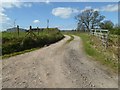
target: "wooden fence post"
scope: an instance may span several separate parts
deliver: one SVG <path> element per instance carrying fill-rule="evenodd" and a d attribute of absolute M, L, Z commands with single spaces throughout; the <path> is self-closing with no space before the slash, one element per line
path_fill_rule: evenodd
<path fill-rule="evenodd" d="M 37 26 L 38 36 L 39 34 L 39 28 Z"/>
<path fill-rule="evenodd" d="M 29 31 L 31 37 L 32 35 L 32 27 L 31 25 Z"/>
<path fill-rule="evenodd" d="M 17 25 L 17 26 L 18 38 L 19 36 L 19 25 Z"/>
<path fill-rule="evenodd" d="M 31 25 L 29 30 L 31 31 L 32 30 L 32 26 Z"/>

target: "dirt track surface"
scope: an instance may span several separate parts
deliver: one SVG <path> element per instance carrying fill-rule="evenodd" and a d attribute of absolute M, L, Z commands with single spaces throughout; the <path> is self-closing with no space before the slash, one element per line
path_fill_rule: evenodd
<path fill-rule="evenodd" d="M 73 39 L 70 43 L 66 43 L 67 40 L 71 38 L 69 36 L 65 36 L 67 37 L 58 42 L 47 47 L 42 48 L 38 50 L 23 54 L 16 56 L 3 60 L 3 64 L 2 73 L 3 71 L 2 79 L 3 77 L 2 83 L 3 88 L 106 88 L 117 88 L 118 86 L 117 78 L 118 79 L 117 75 L 113 74 L 112 74 L 105 69 L 105 67 L 104 67 L 97 62 L 94 61 L 87 57 L 83 50 L 83 48 L 82 43 L 80 38 L 76 36 L 74 36 L 74 41 Z"/>

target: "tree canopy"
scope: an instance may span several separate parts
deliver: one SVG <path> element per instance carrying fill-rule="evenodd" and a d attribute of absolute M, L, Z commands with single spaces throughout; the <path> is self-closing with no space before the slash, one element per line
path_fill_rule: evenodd
<path fill-rule="evenodd" d="M 104 20 L 106 21 L 102 22 L 99 24 L 100 28 L 104 29 L 108 29 L 109 30 L 113 29 L 114 23 L 113 25 L 112 21 L 108 20 Z"/>
<path fill-rule="evenodd" d="M 100 15 L 99 11 L 96 11 L 92 9 L 88 9 L 86 10 L 85 10 L 81 12 L 77 15 L 76 14 L 75 18 L 78 22 L 77 30 L 78 29 L 87 29 L 85 30 L 90 31 L 90 29 L 94 29 L 95 27 L 99 26 L 99 23 L 106 17 L 102 15 Z"/>

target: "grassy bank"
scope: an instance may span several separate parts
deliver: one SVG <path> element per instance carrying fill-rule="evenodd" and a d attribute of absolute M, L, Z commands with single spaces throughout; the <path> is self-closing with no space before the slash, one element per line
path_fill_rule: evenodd
<path fill-rule="evenodd" d="M 75 34 L 80 37 L 81 37 L 82 40 L 84 45 L 84 49 L 87 55 L 91 56 L 91 57 L 95 59 L 93 60 L 96 60 L 103 64 L 104 65 L 108 66 L 110 68 L 115 72 L 116 72 L 118 68 L 118 64 L 117 60 L 118 59 L 114 60 L 109 59 L 110 55 L 109 57 L 110 53 L 108 49 L 108 51 L 106 50 L 104 51 L 100 48 L 105 48 L 101 46 L 100 47 L 101 43 L 97 38 L 98 37 L 93 37 L 90 35 L 86 33 L 77 34 L 79 33 Z M 100 45 L 98 47 L 94 45 L 96 45 L 96 43 Z M 107 57 L 106 55 L 107 53 Z"/>
<path fill-rule="evenodd" d="M 71 39 L 67 40 L 66 44 L 71 42 L 74 38 L 74 36 L 70 34 L 67 34 L 71 37 L 69 38 Z"/>
<path fill-rule="evenodd" d="M 39 32 L 33 32 L 33 34 L 28 34 L 28 32 L 20 32 L 19 36 L 18 38 L 17 32 L 3 32 L 2 35 L 2 52 L 3 56 L 8 56 L 15 55 L 21 53 L 25 53 L 23 52 L 34 50 L 33 48 L 40 48 L 46 45 L 49 45 L 58 41 L 64 38 L 63 34 L 58 30 L 54 29 L 46 30 L 48 29 L 44 30 L 38 33 Z"/>
<path fill-rule="evenodd" d="M 41 48 L 33 48 L 31 49 L 30 49 L 22 51 L 12 53 L 3 55 L 2 57 L 1 55 L 2 59 L 3 59 L 7 58 L 18 55 L 22 54 L 33 51 Z"/>

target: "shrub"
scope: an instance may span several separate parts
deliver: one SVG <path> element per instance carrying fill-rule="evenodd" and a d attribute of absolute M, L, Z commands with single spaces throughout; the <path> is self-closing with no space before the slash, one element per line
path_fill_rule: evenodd
<path fill-rule="evenodd" d="M 2 47 L 2 54 L 4 55 L 5 54 L 9 54 L 15 52 L 21 51 L 21 47 L 19 42 L 15 43 L 11 42 L 13 43 L 5 44 L 3 44 Z"/>
<path fill-rule="evenodd" d="M 23 50 L 28 49 L 30 49 L 37 46 L 36 44 L 37 44 L 36 40 L 30 37 L 27 37 L 22 41 L 21 46 Z"/>

